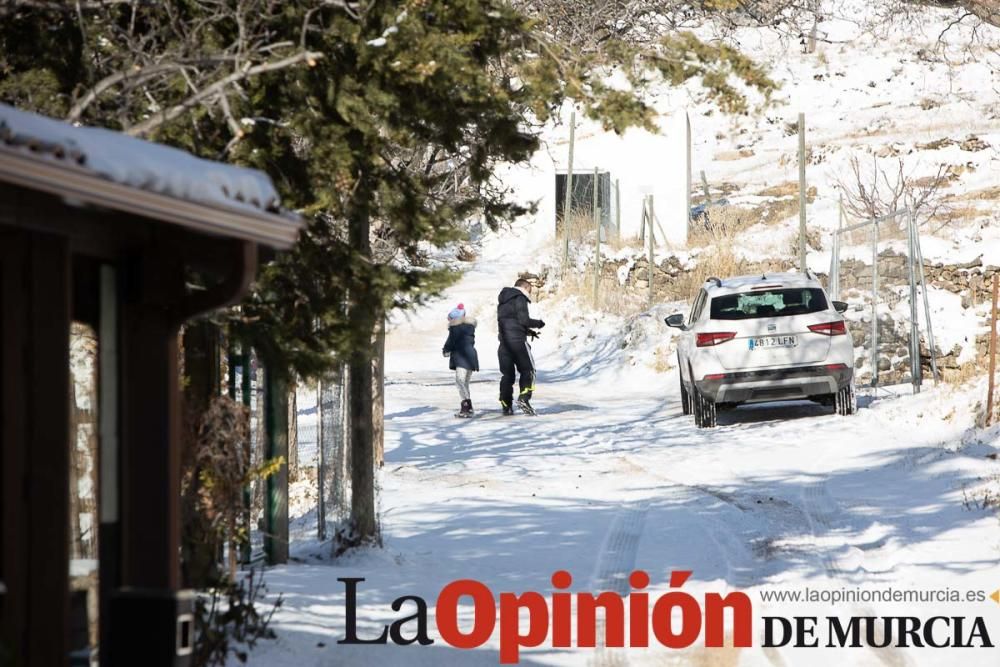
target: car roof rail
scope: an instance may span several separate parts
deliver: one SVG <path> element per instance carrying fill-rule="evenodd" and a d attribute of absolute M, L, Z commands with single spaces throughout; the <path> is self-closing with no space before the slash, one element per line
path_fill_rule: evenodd
<path fill-rule="evenodd" d="M 705 282 L 713 282 L 717 285 L 716 286 L 721 288 L 722 286 L 722 280 L 717 277 L 712 276 L 712 277 L 707 278 Z"/>
<path fill-rule="evenodd" d="M 816 280 L 816 277 L 807 267 L 804 272 L 807 278 Z"/>

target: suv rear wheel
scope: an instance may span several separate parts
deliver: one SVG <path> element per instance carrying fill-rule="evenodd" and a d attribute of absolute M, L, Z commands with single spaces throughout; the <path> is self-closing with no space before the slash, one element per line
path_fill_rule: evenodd
<path fill-rule="evenodd" d="M 692 410 L 691 402 L 692 404 L 691 397 L 688 392 L 682 378 L 680 381 L 680 389 L 682 408 L 682 415 L 690 415 Z"/>
<path fill-rule="evenodd" d="M 706 396 L 696 389 L 693 396 L 695 420 L 697 426 L 701 428 L 714 428 L 717 424 L 717 407 L 714 400 Z"/>
<path fill-rule="evenodd" d="M 835 410 L 837 414 L 845 416 L 855 414 L 857 410 L 857 404 L 855 388 L 852 380 L 849 384 L 839 390 L 835 396 Z"/>

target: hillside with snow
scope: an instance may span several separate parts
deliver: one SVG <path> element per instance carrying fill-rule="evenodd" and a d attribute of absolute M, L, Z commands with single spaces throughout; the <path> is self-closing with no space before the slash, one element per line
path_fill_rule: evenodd
<path fill-rule="evenodd" d="M 1000 151 L 999 30 L 957 19 L 961 12 L 926 8 L 888 22 L 871 3 L 830 1 L 815 40 L 745 27 L 724 36 L 768 66 L 781 87 L 772 104 L 747 116 L 726 116 L 713 109 L 694 82 L 676 89 L 654 87 L 654 102 L 665 115 L 686 109 L 692 128 L 693 202 L 702 203 L 701 171 L 708 183 L 710 201 L 738 223 L 721 231 L 693 228 L 688 244 L 662 243 L 654 249 L 655 297 L 649 305 L 645 250 L 631 231 L 604 244 L 599 302 L 591 298 L 594 236 L 583 233 L 571 243 L 570 268 L 564 272 L 551 201 L 510 229 L 481 237 L 463 278 L 440 299 L 414 312 L 394 316 L 387 337 L 385 466 L 379 478 L 383 546 L 330 560 L 330 544 L 302 539 L 295 554 L 301 563 L 269 570 L 268 586 L 286 600 L 274 619 L 278 637 L 251 653 L 251 665 L 497 665 L 499 633 L 474 650 L 451 649 L 441 641 L 430 609 L 431 646 L 338 645 L 346 623 L 344 577 L 364 577 L 358 600 L 358 632 L 370 638 L 404 614 L 389 607 L 398 596 L 418 595 L 432 603 L 448 581 L 472 578 L 500 591 L 553 593 L 552 572 L 569 571 L 576 590 L 628 592 L 627 576 L 637 568 L 650 573 L 650 599 L 669 592 L 668 571 L 693 570 L 684 590 L 699 599 L 710 592 L 744 591 L 753 599 L 757 640 L 762 615 L 982 617 L 995 642 L 1000 640 L 1000 606 L 982 597 L 998 589 L 1000 557 L 1000 427 L 983 428 L 986 388 L 982 350 L 990 265 L 1000 265 Z M 918 190 L 937 177 L 934 211 L 921 220 L 920 235 L 931 284 L 928 295 L 941 363 L 953 364 L 940 384 L 926 379 L 919 395 L 906 383 L 860 391 L 860 413 L 844 418 L 806 402 L 738 408 L 721 416 L 718 429 L 699 429 L 681 411 L 673 331 L 662 318 L 687 308 L 693 277 L 722 255 L 741 266 L 786 268 L 797 260 L 797 115 L 805 113 L 808 151 L 808 267 L 826 275 L 843 186 L 854 186 L 850 161 L 894 175 L 901 159 L 906 177 Z M 946 666 L 996 664 L 996 649 L 761 648 L 688 649 L 554 648 L 549 633 L 538 647 L 521 650 L 521 665 Z M 497 406 L 496 297 L 521 274 L 539 285 L 531 313 L 547 322 L 535 346 L 538 417 L 501 417 Z M 459 421 L 454 379 L 441 355 L 448 311 L 461 301 L 478 321 L 477 344 L 482 367 L 471 385 L 478 417 Z M 568 104 L 563 123 L 548 128 L 543 149 L 528 168 L 509 171 L 506 184 L 529 198 L 554 196 L 554 183 L 537 176 L 566 166 Z M 629 162 L 629 173 L 656 172 L 675 156 L 651 149 L 648 133 L 629 131 L 575 168 L 585 173 Z M 765 592 L 956 591 L 961 602 L 775 602 Z M 910 313 L 903 288 L 889 280 L 876 307 L 889 332 Z M 871 322 L 863 275 L 843 289 L 859 332 Z M 871 260 L 870 240 L 862 234 L 847 236 L 840 249 L 844 264 Z M 903 237 L 886 227 L 879 250 L 905 251 Z M 859 373 L 868 372 L 866 341 L 855 332 Z M 472 604 L 460 604 L 460 621 L 471 628 Z M 906 365 L 891 348 L 882 350 L 893 369 Z M 600 131 L 581 121 L 577 139 Z M 723 36 L 714 26 L 703 26 L 702 37 Z"/>

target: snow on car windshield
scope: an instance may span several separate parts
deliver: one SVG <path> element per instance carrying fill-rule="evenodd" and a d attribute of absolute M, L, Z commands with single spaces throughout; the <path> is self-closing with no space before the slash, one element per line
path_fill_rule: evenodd
<path fill-rule="evenodd" d="M 828 308 L 826 298 L 821 288 L 785 288 L 781 289 L 758 290 L 714 297 L 711 302 L 711 319 L 722 320 L 730 320 L 799 315 L 822 311 Z"/>

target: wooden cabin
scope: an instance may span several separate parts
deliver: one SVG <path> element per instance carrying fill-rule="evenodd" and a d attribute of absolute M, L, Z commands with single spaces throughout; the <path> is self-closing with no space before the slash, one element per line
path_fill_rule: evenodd
<path fill-rule="evenodd" d="M 89 324 L 97 338 L 97 400 L 99 552 L 97 563 L 101 666 L 184 665 L 193 643 L 190 593 L 179 590 L 179 449 L 181 396 L 178 369 L 178 330 L 187 319 L 239 301 L 255 275 L 259 248 L 288 249 L 297 237 L 301 221 L 281 210 L 273 183 L 260 172 L 199 159 L 182 151 L 97 128 L 76 127 L 0 104 L 0 537 L 0 662 L 37 667 L 69 664 L 71 619 L 69 599 L 70 328 L 74 322 Z M 213 281 L 207 289 L 192 290 L 186 277 L 195 271 Z"/>

